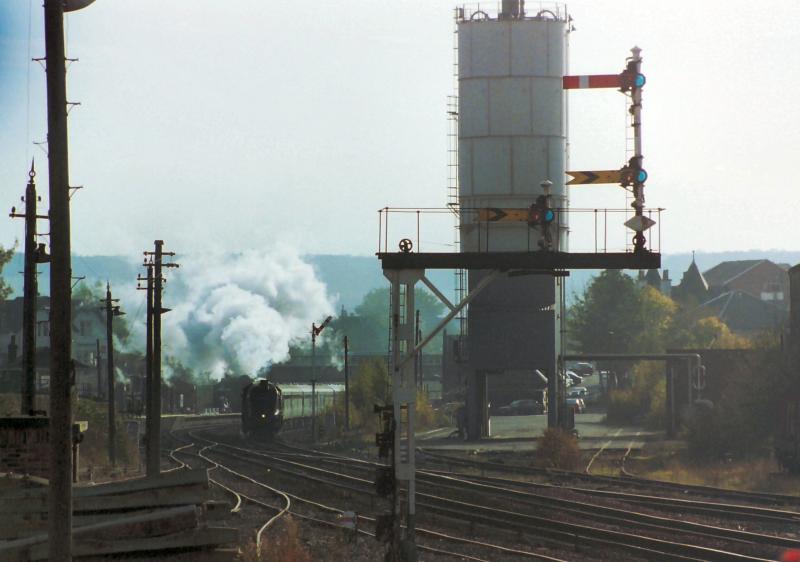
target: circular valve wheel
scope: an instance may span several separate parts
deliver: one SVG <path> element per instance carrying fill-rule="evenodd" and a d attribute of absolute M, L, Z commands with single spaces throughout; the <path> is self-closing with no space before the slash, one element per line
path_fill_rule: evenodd
<path fill-rule="evenodd" d="M 399 248 L 401 252 L 405 253 L 409 253 L 411 252 L 413 248 L 413 244 L 411 240 L 407 238 L 403 238 L 399 243 Z"/>

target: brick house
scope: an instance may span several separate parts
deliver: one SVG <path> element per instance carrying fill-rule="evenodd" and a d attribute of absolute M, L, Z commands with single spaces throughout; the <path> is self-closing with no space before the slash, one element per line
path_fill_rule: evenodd
<path fill-rule="evenodd" d="M 766 259 L 722 262 L 704 273 L 703 276 L 708 285 L 709 299 L 701 304 L 698 309 L 713 314 L 728 325 L 731 330 L 742 335 L 753 335 L 764 331 L 781 327 L 787 318 L 789 291 L 788 265 L 775 263 Z"/>
<path fill-rule="evenodd" d="M 746 260 L 722 262 L 703 274 L 708 284 L 712 297 L 718 296 L 724 293 L 740 291 L 746 293 L 755 298 L 788 310 L 789 281 L 787 264 L 778 264 L 766 259 L 760 260 Z"/>
<path fill-rule="evenodd" d="M 99 339 L 101 356 L 106 358 L 106 333 L 105 316 L 98 302 L 96 306 L 74 303 L 72 313 L 72 354 L 76 367 L 76 386 L 79 396 L 97 396 L 97 343 Z M 3 391 L 17 392 L 20 386 L 22 345 L 23 297 L 0 301 L 0 385 Z M 49 319 L 50 299 L 46 296 L 38 296 L 36 302 L 36 368 L 37 390 L 46 390 L 49 386 L 49 354 L 50 344 Z"/>

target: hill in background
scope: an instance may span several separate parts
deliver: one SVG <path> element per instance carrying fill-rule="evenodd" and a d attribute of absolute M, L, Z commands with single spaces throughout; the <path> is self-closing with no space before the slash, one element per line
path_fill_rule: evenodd
<path fill-rule="evenodd" d="M 328 255 L 308 255 L 303 258 L 313 265 L 319 278 L 327 285 L 329 294 L 336 299 L 337 306 L 352 311 L 361 301 L 364 295 L 373 289 L 387 286 L 388 282 L 382 274 L 379 261 L 372 256 Z M 74 255 L 72 263 L 74 277 L 85 277 L 85 282 L 91 284 L 109 281 L 113 287 L 128 286 L 135 283 L 137 275 L 145 273 L 140 260 L 135 261 L 123 256 L 84 256 Z M 723 261 L 769 259 L 777 263 L 787 263 L 793 265 L 800 262 L 800 251 L 764 250 L 750 250 L 738 252 L 720 252 L 696 253 L 695 259 L 700 270 L 705 271 Z M 674 285 L 680 282 L 681 276 L 691 263 L 692 253 L 678 254 L 667 254 L 662 257 L 662 268 L 668 270 Z M 17 253 L 3 270 L 3 276 L 14 291 L 11 297 L 22 296 L 23 255 Z M 590 280 L 599 271 L 592 270 L 572 271 L 567 283 L 567 297 L 569 302 L 582 293 Z M 454 298 L 455 278 L 453 270 L 429 270 L 426 275 L 449 298 Z M 40 294 L 49 294 L 49 266 L 40 265 Z"/>

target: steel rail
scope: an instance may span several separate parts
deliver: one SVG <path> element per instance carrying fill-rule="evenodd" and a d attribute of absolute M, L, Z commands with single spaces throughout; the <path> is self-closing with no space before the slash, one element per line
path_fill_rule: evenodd
<path fill-rule="evenodd" d="M 541 507 L 556 507 L 561 511 L 593 517 L 597 521 L 604 521 L 610 524 L 631 523 L 666 532 L 677 530 L 712 539 L 734 540 L 746 543 L 765 545 L 783 548 L 800 548 L 800 540 L 734 529 L 641 513 L 611 507 L 595 505 L 587 506 L 578 501 L 513 490 L 495 485 L 473 482 L 456 477 L 446 475 L 421 472 L 421 476 L 444 480 L 454 481 L 461 485 L 467 484 L 484 492 L 493 497 L 502 496 L 529 505 Z M 433 484 L 439 488 L 445 487 L 454 488 L 442 483 Z"/>
<path fill-rule="evenodd" d="M 550 484 L 488 477 L 466 476 L 471 479 L 476 480 L 480 478 L 496 482 L 501 481 L 505 484 L 522 487 L 540 489 L 562 489 L 588 495 L 604 497 L 643 505 L 650 507 L 703 515 L 709 515 L 727 518 L 735 518 L 759 522 L 797 525 L 800 520 L 800 513 L 792 511 L 780 510 L 754 506 L 713 502 L 639 494 L 609 490 Z"/>
<path fill-rule="evenodd" d="M 762 522 L 789 524 L 797 524 L 800 520 L 800 513 L 792 511 L 733 504 L 725 504 L 678 498 L 667 498 L 623 492 L 617 492 L 530 482 L 501 479 L 494 479 L 492 483 L 496 483 L 542 489 L 562 489 L 595 496 L 600 495 L 617 499 L 634 502 L 653 508 L 667 508 L 672 511 L 679 509 L 683 512 L 691 512 L 703 515 L 721 516 L 727 518 L 735 517 Z M 326 453 L 321 451 L 311 450 L 324 458 L 319 458 L 320 461 L 347 465 L 348 460 L 354 464 L 349 468 L 355 468 L 358 464 L 365 470 L 374 467 L 377 463 Z M 579 480 L 585 475 L 578 473 L 567 472 L 568 475 L 577 475 Z M 472 475 L 459 474 L 462 478 L 475 479 Z M 436 470 L 419 471 L 435 474 Z M 479 462 L 475 464 L 485 465 L 490 463 Z M 306 454 L 304 458 L 313 458 Z"/>
<path fill-rule="evenodd" d="M 597 519 L 598 515 L 611 524 L 617 524 L 621 521 L 667 532 L 677 529 L 710 539 L 735 540 L 740 542 L 786 548 L 800 548 L 800 541 L 783 537 L 675 519 L 668 518 L 598 505 L 587 506 L 576 501 L 502 488 L 496 485 L 481 484 L 468 480 L 466 476 L 455 474 L 442 474 L 431 471 L 419 470 L 418 475 L 418 482 L 442 488 L 442 483 L 426 482 L 426 478 L 446 479 L 459 484 L 490 489 L 493 494 L 506 496 L 531 506 L 548 507 L 557 506 L 566 511 Z M 316 459 L 343 465 L 343 457 Z M 313 458 L 310 454 L 292 453 L 292 455 Z M 370 469 L 364 466 L 352 466 L 349 468 Z M 353 459 L 362 464 L 371 464 L 360 459 Z M 444 486 L 456 490 L 456 486 Z M 502 483 L 513 484 L 513 480 Z"/>
<path fill-rule="evenodd" d="M 230 513 L 240 513 L 242 505 L 242 496 L 234 490 L 215 479 L 211 477 L 210 472 L 219 466 L 215 463 L 207 460 L 214 465 L 210 468 L 206 469 L 208 474 L 209 482 L 221 488 L 233 496 L 235 501 L 233 508 L 231 508 Z M 170 472 L 188 467 L 189 466 L 174 455 L 178 453 L 200 457 L 197 453 L 193 453 L 186 450 L 196 445 L 192 442 L 177 448 L 169 450 L 169 457 L 178 464 L 178 466 L 165 470 L 160 471 L 163 473 Z M 169 436 L 175 440 L 179 440 L 171 430 Z"/>
<path fill-rule="evenodd" d="M 481 547 L 551 562 L 566 562 L 560 559 L 538 554 L 521 551 L 488 543 L 453 536 L 430 530 L 417 528 L 418 533 L 456 542 L 470 544 Z M 490 561 L 461 553 L 452 552 L 425 545 L 417 545 L 418 549 L 436 554 L 481 562 L 488 562 Z M 286 492 L 282 493 L 298 502 L 308 504 L 324 510 L 342 514 L 343 510 L 329 506 Z M 211 462 L 235 476 L 242 478 L 263 487 L 272 488 L 267 485 L 256 481 L 206 457 L 202 456 L 207 462 Z M 289 511 L 294 515 L 318 523 L 339 528 L 336 523 L 321 520 L 293 511 Z M 267 507 L 274 510 L 279 509 L 240 493 L 240 495 L 249 501 L 263 507 Z M 362 515 L 360 518 L 374 523 L 375 519 L 367 516 Z M 358 531 L 372 537 L 376 535 L 360 529 Z M 200 456 L 198 453 L 186 453 Z M 246 457 L 237 457 L 247 461 Z"/>
<path fill-rule="evenodd" d="M 288 513 L 291 507 L 291 498 L 284 492 L 238 472 L 209 458 L 204 452 L 213 448 L 221 444 L 205 439 L 210 443 L 198 451 L 197 455 L 204 460 L 215 465 L 214 467 L 234 475 L 240 478 L 248 481 L 257 486 L 268 490 L 283 499 L 286 504 L 275 515 L 264 523 L 259 529 L 256 534 L 256 552 L 259 559 L 261 559 L 262 539 L 263 533 L 272 526 L 275 522 Z M 191 431 L 187 432 L 194 440 L 198 437 Z"/>
<path fill-rule="evenodd" d="M 498 520 L 504 518 L 508 521 L 517 518 L 529 524 L 536 523 L 534 534 L 540 530 L 548 528 L 557 534 L 587 536 L 591 538 L 598 535 L 605 540 L 617 540 L 620 547 L 624 548 L 631 544 L 637 543 L 641 547 L 649 542 L 652 551 L 664 554 L 674 554 L 678 551 L 689 552 L 692 556 L 698 555 L 707 560 L 764 560 L 764 559 L 701 546 L 691 545 L 628 533 L 607 530 L 589 526 L 548 520 L 539 517 L 471 504 L 427 494 L 418 493 L 420 500 L 431 499 L 435 502 L 447 504 L 451 503 L 465 507 L 461 516 L 470 519 L 476 512 L 487 511 Z M 268 458 L 276 462 L 286 464 L 302 470 L 339 477 L 349 482 L 355 481 L 371 486 L 372 481 L 312 466 L 227 444 L 221 444 L 225 448 L 250 452 L 261 458 Z M 252 462 L 257 462 L 251 456 L 243 459 Z M 427 507 L 441 507 L 426 503 Z M 305 478 L 318 479 L 304 474 Z M 531 531 L 530 526 L 522 530 Z M 338 485 L 335 481 L 328 483 Z"/>
<path fill-rule="evenodd" d="M 600 482 L 612 485 L 627 487 L 634 486 L 645 488 L 668 489 L 685 494 L 713 496 L 723 499 L 740 499 L 750 501 L 754 503 L 766 503 L 772 505 L 779 503 L 800 505 L 800 496 L 783 495 L 758 492 L 750 492 L 721 488 L 674 483 L 637 477 L 618 477 L 588 474 L 564 470 L 511 465 L 488 461 L 474 461 L 455 457 L 418 448 L 418 452 L 432 459 L 439 459 L 444 463 L 473 467 L 480 470 L 490 470 L 516 474 L 542 476 L 550 478 L 561 478 L 591 482 Z M 800 516 L 800 511 L 796 515 Z"/>

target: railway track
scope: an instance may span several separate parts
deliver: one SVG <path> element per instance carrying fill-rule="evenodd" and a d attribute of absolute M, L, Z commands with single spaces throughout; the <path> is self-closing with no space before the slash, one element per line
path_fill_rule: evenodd
<path fill-rule="evenodd" d="M 523 481 L 461 474 L 459 480 L 496 487 L 493 493 L 506 495 L 521 490 L 530 498 L 529 490 L 533 490 L 539 493 L 533 494 L 539 501 L 553 505 L 559 504 L 565 507 L 581 507 L 583 503 L 574 501 L 565 501 L 540 492 L 567 490 L 584 495 L 589 495 L 623 501 L 649 508 L 670 511 L 677 511 L 684 515 L 688 512 L 706 516 L 714 516 L 737 521 L 742 519 L 765 523 L 772 523 L 782 528 L 795 527 L 800 519 L 800 513 L 783 510 L 679 499 L 664 498 L 653 496 L 611 492 L 581 488 L 572 488 Z M 760 541 L 766 544 L 771 542 L 780 546 L 793 547 L 797 545 L 796 541 L 768 541 L 745 534 L 739 535 L 740 539 Z M 705 529 L 700 525 L 697 530 L 702 531 L 707 530 L 733 538 L 737 536 L 736 533 L 730 534 L 716 526 Z M 420 470 L 419 474 L 423 477 L 428 474 L 449 475 L 453 473 L 431 470 Z M 630 509 L 606 511 L 609 515 L 623 516 L 630 513 Z M 332 460 L 329 456 L 325 462 L 341 463 L 341 460 Z M 678 527 L 684 525 L 682 519 L 674 524 Z M 602 506 L 593 506 L 592 510 L 603 510 Z M 658 522 L 656 517 L 650 522 Z M 686 525 L 687 531 L 692 528 Z"/>
<path fill-rule="evenodd" d="M 763 507 L 657 496 L 570 486 L 557 485 L 501 478 L 460 474 L 461 479 L 479 483 L 502 486 L 506 488 L 539 491 L 565 490 L 579 494 L 620 501 L 648 508 L 685 514 L 689 513 L 737 521 L 746 521 L 784 526 L 793 526 L 800 523 L 800 512 Z M 323 453 L 319 453 L 325 456 L 324 462 L 338 464 L 359 463 L 364 466 L 375 467 L 374 463 Z M 418 474 L 452 474 L 448 471 L 428 470 L 418 470 Z M 307 453 L 296 453 L 304 457 L 312 457 Z"/>
<path fill-rule="evenodd" d="M 587 473 L 583 473 L 554 469 L 547 469 L 486 461 L 476 461 L 418 449 L 427 462 L 451 467 L 456 466 L 482 471 L 509 474 L 517 476 L 531 476 L 543 478 L 553 482 L 579 482 L 594 486 L 605 486 L 613 488 L 648 490 L 659 492 L 670 492 L 684 497 L 689 496 L 703 497 L 723 501 L 740 501 L 748 504 L 768 506 L 791 506 L 800 509 L 800 496 L 785 495 L 760 492 L 751 492 L 706 486 L 683 484 L 642 478 L 623 470 L 623 476 L 614 476 L 591 474 L 591 470 Z"/>
<path fill-rule="evenodd" d="M 661 517 L 603 506 L 587 505 L 502 486 L 497 482 L 478 482 L 463 475 L 449 475 L 420 469 L 418 476 L 420 513 L 456 520 L 536 537 L 556 543 L 574 545 L 576 541 L 595 547 L 621 549 L 632 555 L 647 558 L 722 560 L 757 560 L 772 559 L 784 548 L 799 548 L 800 543 L 792 538 L 695 523 L 673 518 Z M 323 486 L 345 488 L 350 493 L 373 496 L 371 474 L 375 465 L 367 461 L 283 446 L 258 451 L 222 442 L 217 450 L 225 450 L 228 456 L 247 455 L 247 461 Z M 672 541 L 677 532 L 688 542 Z M 498 498 L 513 508 L 497 507 Z M 795 525 L 800 514 L 789 513 Z M 329 469 L 333 463 L 338 470 Z M 735 544 L 736 551 L 728 550 Z"/>
<path fill-rule="evenodd" d="M 249 476 L 241 469 L 231 468 L 231 458 L 243 462 L 247 457 L 225 454 L 225 461 L 209 455 L 219 456 L 217 449 L 226 446 L 210 438 L 198 435 L 197 430 L 188 432 L 191 442 L 171 450 L 170 455 L 178 464 L 177 468 L 184 464 L 176 455 L 187 455 L 201 459 L 213 470 L 224 471 L 232 479 L 265 489 L 274 494 L 278 494 L 286 499 L 286 506 L 264 524 L 257 533 L 257 544 L 260 544 L 262 533 L 268 529 L 275 520 L 287 513 L 314 524 L 338 528 L 338 523 L 329 519 L 331 515 L 338 515 L 342 513 L 341 509 L 265 484 L 262 480 Z M 491 557 L 484 558 L 461 552 L 456 552 L 424 544 L 417 545 L 420 550 L 434 555 L 466 560 L 495 560 L 497 554 L 518 559 L 523 558 L 539 560 L 556 561 L 561 559 L 485 543 L 480 541 L 454 536 L 428 529 L 418 529 L 417 533 L 425 536 L 431 540 L 449 542 L 494 552 Z M 217 479 L 212 479 L 214 483 L 221 486 L 235 496 L 237 505 L 248 503 L 275 511 L 276 507 L 244 493 L 237 489 L 241 486 L 235 482 L 222 483 Z M 358 520 L 374 527 L 375 518 L 361 515 Z M 374 532 L 359 527 L 358 533 L 374 537 Z M 320 515 L 310 515 L 308 509 L 322 513 Z M 299 504 L 306 507 L 302 510 L 298 509 Z"/>

